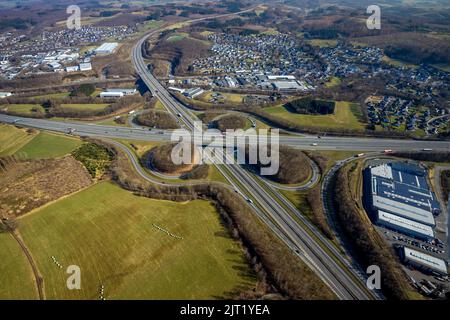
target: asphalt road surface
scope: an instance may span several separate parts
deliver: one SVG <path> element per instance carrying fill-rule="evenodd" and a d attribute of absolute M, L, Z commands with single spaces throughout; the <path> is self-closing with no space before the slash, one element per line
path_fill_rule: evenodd
<path fill-rule="evenodd" d="M 348 137 L 320 137 L 308 135 L 302 136 L 289 136 L 281 135 L 279 140 L 281 144 L 308 150 L 325 150 L 348 151 L 382 151 L 387 149 L 396 151 L 403 150 L 424 150 L 422 149 L 445 150 L 450 151 L 450 142 L 446 141 L 424 141 L 391 139 Z M 75 130 L 73 134 L 81 136 L 94 136 L 99 137 L 149 141 L 170 141 L 172 131 L 167 131 L 155 129 L 150 130 L 137 127 L 130 128 L 126 127 L 110 126 L 91 124 L 85 122 L 65 121 L 57 121 L 19 117 L 0 114 L 0 122 L 13 124 L 64 133 L 68 133 L 70 128 Z"/>

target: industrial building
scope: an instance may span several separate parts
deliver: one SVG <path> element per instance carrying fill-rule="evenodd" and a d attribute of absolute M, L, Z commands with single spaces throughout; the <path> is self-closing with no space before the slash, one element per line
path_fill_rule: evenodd
<path fill-rule="evenodd" d="M 122 88 L 118 88 L 116 89 L 106 89 L 106 91 L 101 92 L 100 95 L 101 98 L 120 98 L 126 96 L 134 95 L 137 91 L 135 88 L 129 89 Z"/>
<path fill-rule="evenodd" d="M 86 63 L 80 63 L 79 66 L 79 70 L 82 71 L 88 71 L 92 70 L 92 64 L 88 62 L 84 62 Z"/>
<path fill-rule="evenodd" d="M 285 81 L 296 80 L 296 77 L 292 75 L 268 75 L 267 78 L 272 81 L 274 80 L 278 80 L 280 81 L 284 80 Z"/>
<path fill-rule="evenodd" d="M 125 95 L 121 92 L 109 92 L 105 91 L 107 92 L 101 92 L 100 94 L 100 98 L 120 98 L 124 96 Z"/>
<path fill-rule="evenodd" d="M 284 81 L 276 80 L 278 81 L 273 81 L 272 84 L 274 88 L 280 91 L 285 90 L 296 90 L 294 91 L 302 90 L 302 86 L 300 86 L 298 82 L 294 80 Z"/>
<path fill-rule="evenodd" d="M 434 234 L 433 229 L 429 226 L 419 223 L 379 210 L 378 211 L 377 222 L 378 224 L 402 233 L 414 236 L 416 238 L 422 239 L 428 241 L 434 239 Z"/>
<path fill-rule="evenodd" d="M 115 43 L 111 43 L 105 42 L 107 43 L 103 43 L 101 46 L 94 50 L 95 53 L 99 55 L 102 55 L 111 54 L 115 51 L 118 46 L 118 43 L 114 42 Z"/>
<path fill-rule="evenodd" d="M 400 254 L 402 259 L 405 264 L 408 264 L 426 271 L 431 272 L 437 273 L 441 275 L 447 275 L 447 266 L 444 260 L 435 257 L 418 251 L 407 247 L 402 247 Z"/>
<path fill-rule="evenodd" d="M 191 88 L 193 89 L 188 89 L 183 92 L 183 94 L 187 97 L 192 99 L 204 93 L 204 90 L 201 88 Z"/>
<path fill-rule="evenodd" d="M 434 214 L 438 214 L 440 210 L 440 206 L 434 194 L 429 187 L 426 178 L 427 171 L 416 165 L 394 162 L 367 168 L 365 174 L 365 192 L 366 204 L 372 216 L 379 218 L 378 210 L 403 218 L 416 223 L 408 223 L 408 228 L 405 227 L 405 221 L 397 219 L 393 226 L 397 225 L 398 229 L 405 233 L 415 236 L 418 230 L 424 230 L 423 225 L 431 227 L 435 226 Z M 401 228 L 400 225 L 400 221 L 404 222 Z M 387 222 L 382 220 L 381 224 Z"/>

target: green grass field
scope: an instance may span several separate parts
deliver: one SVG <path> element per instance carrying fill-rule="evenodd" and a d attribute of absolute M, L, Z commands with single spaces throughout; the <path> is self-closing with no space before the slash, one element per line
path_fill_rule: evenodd
<path fill-rule="evenodd" d="M 58 134 L 49 133 L 45 132 L 41 132 L 28 143 L 17 151 L 16 153 L 20 158 L 33 159 L 41 159 L 57 157 L 63 156 L 68 154 L 82 144 L 82 141 L 78 139 Z"/>
<path fill-rule="evenodd" d="M 60 99 L 68 97 L 70 94 L 70 92 L 63 92 L 59 93 L 53 93 L 42 95 L 33 96 L 33 98 L 40 99 Z"/>
<path fill-rule="evenodd" d="M 170 42 L 174 42 L 182 40 L 188 36 L 188 34 L 186 33 L 177 33 L 173 35 L 169 37 L 168 37 L 166 41 Z"/>
<path fill-rule="evenodd" d="M 385 55 L 384 57 L 383 55 L 382 61 L 393 66 L 398 67 L 405 67 L 415 69 L 419 68 L 418 67 L 417 65 L 413 64 L 403 61 L 396 59 L 391 58 Z"/>
<path fill-rule="evenodd" d="M 0 233 L 0 262 L 0 300 L 11 299 L 17 299 L 21 300 L 30 299 L 37 299 L 38 297 L 37 289 L 31 267 L 25 255 L 16 241 L 10 234 L 4 233 Z"/>
<path fill-rule="evenodd" d="M 33 114 L 33 113 L 32 109 L 36 109 L 42 112 L 43 113 L 45 112 L 44 108 L 40 105 L 36 104 L 11 104 L 9 105 L 0 105 L 0 109 L 6 109 L 6 107 L 9 112 L 15 112 L 20 113 L 25 115 L 29 115 Z"/>
<path fill-rule="evenodd" d="M 113 119 L 115 118 L 111 118 L 107 119 L 95 122 L 95 124 L 102 125 L 114 126 L 121 127 L 130 127 L 130 126 L 127 120 L 125 124 L 122 124 L 118 123 Z M 127 117 L 127 114 L 125 114 L 124 117 Z"/>
<path fill-rule="evenodd" d="M 165 111 L 166 109 L 160 100 L 157 100 L 155 104 L 155 110 L 163 110 Z"/>
<path fill-rule="evenodd" d="M 325 87 L 330 88 L 337 86 L 342 82 L 340 78 L 336 77 L 332 77 L 326 84 L 325 82 Z"/>
<path fill-rule="evenodd" d="M 86 110 L 93 111 L 102 110 L 106 108 L 109 104 L 62 104 L 61 107 L 65 109 L 78 110 Z"/>
<path fill-rule="evenodd" d="M 365 125 L 358 118 L 360 112 L 358 104 L 347 102 L 336 102 L 335 113 L 331 115 L 309 115 L 293 113 L 283 106 L 270 107 L 264 109 L 265 111 L 283 119 L 288 120 L 300 125 L 307 127 L 342 129 L 364 130 Z"/>
<path fill-rule="evenodd" d="M 160 20 L 149 20 L 151 21 L 146 21 L 145 24 L 144 24 L 139 27 L 139 30 L 138 34 L 141 34 L 150 30 L 155 29 L 161 27 L 164 23 L 164 21 Z"/>
<path fill-rule="evenodd" d="M 321 48 L 324 47 L 336 47 L 338 42 L 336 41 L 338 40 L 330 39 L 332 40 L 324 39 L 313 39 L 307 41 L 309 44 L 313 46 L 317 46 Z"/>
<path fill-rule="evenodd" d="M 26 244 L 31 251 L 44 278 L 45 293 L 48 299 L 99 299 L 99 286 L 104 285 L 106 299 L 202 299 L 228 297 L 230 293 L 240 289 L 250 289 L 256 284 L 255 276 L 246 263 L 239 245 L 228 234 L 212 204 L 202 200 L 180 203 L 138 197 L 110 182 L 102 182 L 85 190 L 21 218 L 19 229 Z M 67 275 L 65 271 L 68 265 L 78 265 L 81 270 L 81 290 L 67 290 L 66 285 Z M 177 239 L 155 228 L 154 224 L 183 239 Z M 58 268 L 50 257 L 55 256 L 63 268 Z"/>
<path fill-rule="evenodd" d="M 223 100 L 225 104 L 241 104 L 245 95 L 241 94 L 231 93 L 225 93 L 221 92 L 220 94 L 225 98 Z M 212 98 L 212 94 L 217 92 L 208 91 L 202 95 L 197 99 L 208 103 Z"/>
<path fill-rule="evenodd" d="M 36 134 L 27 133 L 25 129 L 20 129 L 16 127 L 10 125 L 0 124 L 0 156 L 5 156 L 14 154 L 18 150 L 28 143 Z"/>

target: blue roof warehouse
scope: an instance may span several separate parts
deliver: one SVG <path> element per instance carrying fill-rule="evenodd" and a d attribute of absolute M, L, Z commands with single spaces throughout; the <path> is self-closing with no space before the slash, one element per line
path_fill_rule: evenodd
<path fill-rule="evenodd" d="M 432 229 L 435 225 L 434 215 L 440 213 L 440 206 L 433 192 L 431 191 L 426 178 L 427 171 L 417 165 L 396 162 L 392 162 L 367 168 L 365 172 L 365 201 L 369 212 L 374 220 L 379 224 L 411 236 L 427 240 L 434 237 Z"/>

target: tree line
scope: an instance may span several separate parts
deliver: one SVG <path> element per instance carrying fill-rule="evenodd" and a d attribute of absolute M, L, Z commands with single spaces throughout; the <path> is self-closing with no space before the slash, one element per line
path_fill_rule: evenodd
<path fill-rule="evenodd" d="M 413 290 L 407 279 L 397 256 L 388 243 L 383 240 L 372 224 L 354 190 L 359 188 L 361 170 L 361 166 L 356 163 L 351 163 L 338 171 L 336 176 L 334 198 L 334 206 L 336 211 L 337 219 L 346 237 L 353 248 L 356 256 L 364 269 L 371 265 L 378 265 L 382 271 L 381 287 L 384 294 L 388 299 L 403 300 L 409 299 L 408 292 Z"/>
<path fill-rule="evenodd" d="M 285 107 L 289 109 L 293 112 L 301 114 L 320 114 L 322 115 L 333 114 L 335 109 L 335 101 L 331 101 L 316 99 L 312 98 L 311 96 L 307 96 L 299 99 L 294 100 L 285 104 Z"/>

